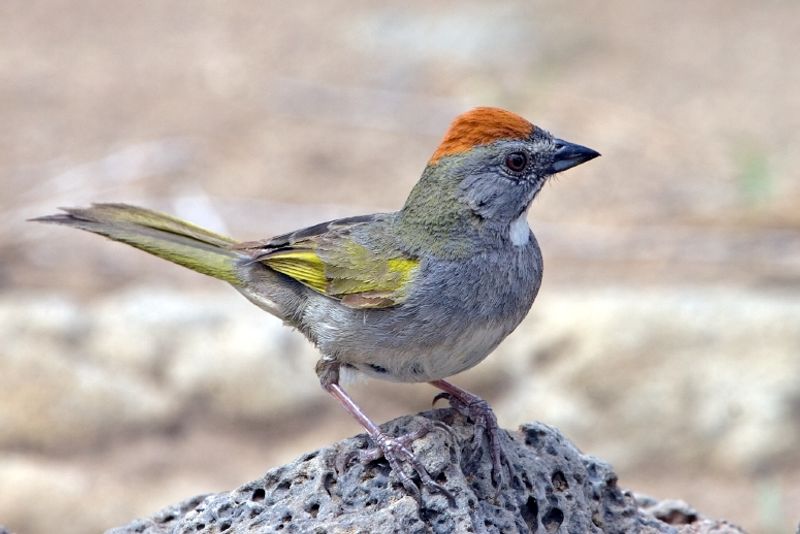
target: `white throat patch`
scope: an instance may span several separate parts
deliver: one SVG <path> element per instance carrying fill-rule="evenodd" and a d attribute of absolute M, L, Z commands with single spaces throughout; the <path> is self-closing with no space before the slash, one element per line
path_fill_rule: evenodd
<path fill-rule="evenodd" d="M 531 231 L 527 221 L 527 210 L 509 225 L 509 238 L 512 244 L 516 246 L 522 246 L 527 244 L 530 239 L 530 233 Z"/>

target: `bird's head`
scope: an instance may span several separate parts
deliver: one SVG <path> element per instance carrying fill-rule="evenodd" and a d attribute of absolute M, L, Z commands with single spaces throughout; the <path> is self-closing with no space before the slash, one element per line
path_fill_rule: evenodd
<path fill-rule="evenodd" d="M 455 119 L 428 163 L 420 181 L 410 195 L 403 210 L 411 218 L 417 216 L 427 219 L 432 229 L 442 225 L 440 218 L 468 214 L 495 225 L 509 224 L 525 213 L 533 199 L 549 177 L 597 157 L 599 153 L 589 148 L 559 139 L 514 113 L 498 108 L 480 107 L 461 114 Z"/>

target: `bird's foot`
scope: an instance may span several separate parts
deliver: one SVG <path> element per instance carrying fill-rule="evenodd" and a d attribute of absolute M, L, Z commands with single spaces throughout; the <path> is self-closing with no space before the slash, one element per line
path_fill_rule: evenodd
<path fill-rule="evenodd" d="M 404 468 L 406 464 L 418 476 L 422 486 L 430 491 L 442 494 L 447 498 L 451 505 L 455 505 L 455 500 L 451 492 L 435 481 L 415 455 L 412 449 L 413 443 L 433 430 L 433 426 L 423 427 L 413 432 L 396 437 L 392 437 L 382 432 L 370 436 L 376 447 L 340 456 L 337 462 L 337 470 L 342 473 L 346 467 L 355 455 L 362 464 L 373 462 L 383 458 L 387 461 L 392 471 L 406 489 L 418 502 L 421 498 L 420 489 Z M 436 427 L 452 432 L 442 424 L 434 423 Z"/>
<path fill-rule="evenodd" d="M 434 403 L 440 399 L 446 399 L 456 411 L 473 421 L 475 429 L 472 442 L 472 449 L 470 461 L 478 461 L 483 451 L 484 436 L 488 442 L 492 463 L 492 469 L 491 473 L 492 481 L 498 490 L 505 485 L 506 468 L 509 462 L 500 441 L 500 429 L 494 412 L 486 401 L 475 395 L 463 390 L 456 392 L 446 392 L 440 393 L 434 397 Z"/>

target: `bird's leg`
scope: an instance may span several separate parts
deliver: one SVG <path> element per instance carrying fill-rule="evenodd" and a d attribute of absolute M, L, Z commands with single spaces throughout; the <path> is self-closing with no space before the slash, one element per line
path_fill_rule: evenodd
<path fill-rule="evenodd" d="M 496 486 L 500 487 L 504 481 L 504 464 L 508 462 L 500 442 L 499 429 L 496 417 L 488 403 L 479 397 L 445 380 L 436 380 L 428 383 L 445 392 L 437 395 L 434 399 L 434 403 L 441 398 L 446 398 L 454 409 L 463 415 L 473 420 L 475 427 L 475 432 L 473 440 L 473 456 L 479 456 L 482 449 L 483 435 L 487 438 L 492 460 L 492 479 Z"/>
<path fill-rule="evenodd" d="M 446 496 L 451 503 L 455 502 L 451 493 L 445 488 L 434 481 L 423 465 L 415 456 L 411 448 L 412 443 L 429 432 L 431 428 L 424 428 L 412 433 L 397 437 L 390 437 L 381 430 L 378 425 L 369 418 L 339 384 L 339 363 L 331 360 L 322 359 L 317 363 L 317 371 L 322 387 L 342 405 L 364 428 L 376 446 L 373 450 L 367 451 L 360 455 L 363 461 L 372 461 L 384 457 L 407 491 L 420 501 L 420 492 L 418 487 L 403 469 L 403 463 L 408 464 L 418 475 L 422 484 L 433 492 L 438 492 Z"/>

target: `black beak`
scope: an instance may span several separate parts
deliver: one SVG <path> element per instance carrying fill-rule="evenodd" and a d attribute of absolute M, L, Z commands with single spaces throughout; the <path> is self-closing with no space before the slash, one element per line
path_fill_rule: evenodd
<path fill-rule="evenodd" d="M 555 143 L 556 151 L 554 155 L 554 159 L 549 170 L 549 174 L 559 173 L 600 156 L 600 153 L 587 147 L 572 143 L 559 139 L 554 139 Z"/>

